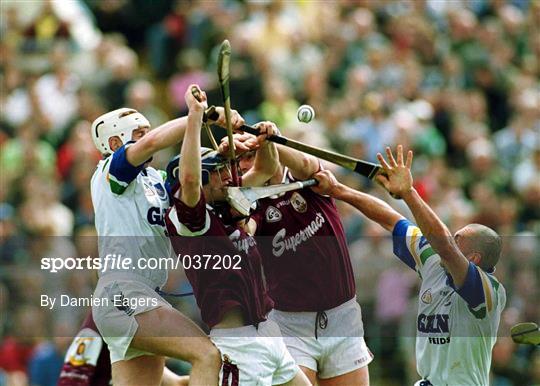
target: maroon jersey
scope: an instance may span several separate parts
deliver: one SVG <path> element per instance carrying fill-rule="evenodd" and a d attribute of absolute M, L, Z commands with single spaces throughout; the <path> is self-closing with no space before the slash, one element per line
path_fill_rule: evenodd
<path fill-rule="evenodd" d="M 58 382 L 58 386 L 107 386 L 111 384 L 111 370 L 110 355 L 107 346 L 100 335 L 90 312 L 83 323 L 79 332 L 68 349 Z"/>
<path fill-rule="evenodd" d="M 273 304 L 265 289 L 262 273 L 262 260 L 254 238 L 238 227 L 225 225 L 213 208 L 207 206 L 203 193 L 201 191 L 201 199 L 194 208 L 190 208 L 173 195 L 173 204 L 166 217 L 167 230 L 176 254 L 182 257 L 182 264 L 191 285 L 204 322 L 211 328 L 220 322 L 226 312 L 235 307 L 242 309 L 246 323 L 256 325 L 265 319 Z"/>
<path fill-rule="evenodd" d="M 308 311 L 313 312 L 326 310 L 337 306 L 352 298 L 355 294 L 355 282 L 343 227 L 334 200 L 317 194 L 308 188 L 302 190 L 289 192 L 276 198 L 267 198 L 259 201 L 259 207 L 253 217 L 257 222 L 257 229 L 256 233 L 260 251 L 263 256 L 263 263 L 269 294 L 275 303 L 275 309 L 292 312 Z"/>

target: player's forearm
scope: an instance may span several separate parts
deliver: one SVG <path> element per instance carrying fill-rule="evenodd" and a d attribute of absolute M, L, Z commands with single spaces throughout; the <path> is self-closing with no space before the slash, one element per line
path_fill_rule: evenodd
<path fill-rule="evenodd" d="M 279 158 L 277 149 L 275 144 L 270 142 L 266 141 L 260 148 L 256 153 L 254 164 L 254 169 L 256 173 L 260 175 L 263 183 L 267 181 L 277 172 L 279 165 Z"/>
<path fill-rule="evenodd" d="M 181 199 L 188 207 L 194 207 L 198 202 L 200 198 L 201 174 L 201 163 L 200 146 L 201 148 L 200 134 L 202 122 L 202 111 L 190 111 L 187 118 L 187 126 L 185 135 L 181 150 L 180 165 L 180 171 L 179 176 L 181 188 Z"/>
<path fill-rule="evenodd" d="M 281 164 L 288 167 L 291 173 L 295 178 L 303 180 L 309 178 L 319 170 L 319 160 L 315 157 L 310 155 L 281 145 L 277 145 L 277 148 L 279 156 L 279 160 Z"/>
<path fill-rule="evenodd" d="M 257 150 L 253 167 L 242 177 L 242 185 L 247 187 L 262 186 L 268 182 L 277 172 L 279 168 L 279 158 L 274 144 L 267 141 Z"/>
<path fill-rule="evenodd" d="M 405 217 L 403 216 L 396 211 L 387 203 L 377 198 L 365 193 L 357 191 L 343 184 L 339 184 L 332 196 L 353 206 L 363 213 L 367 217 L 371 220 L 379 224 L 388 231 L 392 232 L 396 223 Z"/>
<path fill-rule="evenodd" d="M 155 151 L 163 149 L 181 142 L 185 134 L 186 126 L 187 128 L 188 117 L 184 116 L 167 122 L 159 126 L 155 129 L 157 138 L 155 145 L 159 148 Z"/>
<path fill-rule="evenodd" d="M 182 117 L 167 122 L 152 130 L 128 149 L 127 158 L 132 165 L 137 166 L 148 160 L 156 152 L 176 144 L 180 142 L 184 136 L 187 121 L 187 117 Z"/>
<path fill-rule="evenodd" d="M 443 260 L 452 258 L 459 250 L 455 243 L 451 233 L 444 223 L 443 223 L 432 209 L 423 200 L 414 188 L 407 193 L 403 195 L 403 199 L 410 209 L 414 216 L 418 226 L 435 251 L 440 255 Z"/>

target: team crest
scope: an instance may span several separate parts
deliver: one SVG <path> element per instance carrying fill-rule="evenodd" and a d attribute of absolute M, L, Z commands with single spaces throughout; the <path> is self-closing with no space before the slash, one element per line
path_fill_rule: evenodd
<path fill-rule="evenodd" d="M 101 338 L 93 330 L 86 328 L 80 332 L 78 337 L 74 339 L 69 348 L 65 359 L 73 366 L 83 366 L 87 364 L 95 366 L 101 352 L 102 342 Z"/>
<path fill-rule="evenodd" d="M 426 304 L 430 304 L 432 301 L 432 295 L 430 289 L 428 289 L 422 294 L 421 298 L 422 302 L 423 302 Z"/>
<path fill-rule="evenodd" d="M 159 198 L 163 200 L 167 199 L 167 194 L 165 190 L 165 189 L 161 183 L 156 183 L 158 184 L 154 184 L 154 186 L 157 192 Z"/>
<path fill-rule="evenodd" d="M 292 206 L 293 206 L 293 209 L 300 213 L 305 213 L 307 210 L 307 203 L 305 199 L 297 192 L 295 192 L 291 197 L 290 201 Z"/>
<path fill-rule="evenodd" d="M 75 351 L 72 355 L 69 355 L 69 362 L 74 366 L 81 366 L 86 364 L 87 360 L 86 356 L 85 358 L 85 353 L 87 346 L 89 340 L 91 342 L 93 338 L 79 338 L 76 346 Z"/>
<path fill-rule="evenodd" d="M 279 221 L 282 219 L 282 215 L 280 211 L 276 208 L 273 206 L 269 206 L 266 211 L 265 215 L 266 217 L 266 221 L 270 223 Z"/>

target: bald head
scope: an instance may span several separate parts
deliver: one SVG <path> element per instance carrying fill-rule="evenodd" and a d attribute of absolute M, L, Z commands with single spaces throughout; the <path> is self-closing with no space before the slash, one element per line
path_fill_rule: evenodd
<path fill-rule="evenodd" d="M 500 236 L 492 229 L 486 226 L 479 224 L 470 224 L 456 232 L 455 236 L 456 242 L 461 251 L 469 260 L 473 260 L 476 253 L 480 258 L 477 263 L 482 269 L 489 272 L 495 267 L 500 257 L 502 246 L 502 241 Z"/>

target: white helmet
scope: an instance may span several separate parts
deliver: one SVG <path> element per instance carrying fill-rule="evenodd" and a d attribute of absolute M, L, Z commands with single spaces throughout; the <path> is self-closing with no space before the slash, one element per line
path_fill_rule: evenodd
<path fill-rule="evenodd" d="M 102 115 L 93 121 L 91 129 L 92 137 L 95 145 L 102 155 L 108 155 L 114 153 L 109 144 L 109 138 L 118 136 L 124 145 L 132 139 L 132 131 L 140 127 L 150 127 L 149 121 L 140 113 L 133 109 L 127 108 L 121 108 Z"/>

